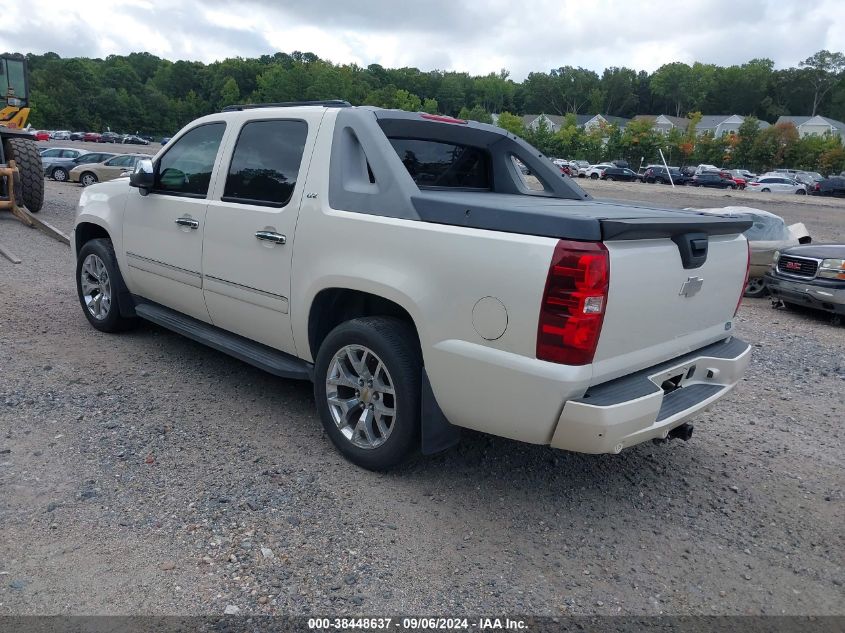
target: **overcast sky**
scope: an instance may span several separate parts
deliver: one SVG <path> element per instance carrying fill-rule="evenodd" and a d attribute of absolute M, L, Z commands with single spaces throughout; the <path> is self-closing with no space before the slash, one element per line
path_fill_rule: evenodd
<path fill-rule="evenodd" d="M 845 51 L 845 13 L 843 0 L 815 0 L 809 3 L 759 0 L 690 2 L 578 0 L 485 0 L 462 3 L 451 0 L 168 0 L 30 0 L 4 4 L 0 51 L 41 53 L 52 51 L 64 56 L 102 57 L 144 50 L 171 60 L 186 59 L 208 62 L 234 56 L 251 57 L 277 52 L 309 51 L 336 63 L 379 64 L 388 67 L 414 66 L 424 70 L 441 69 L 483 74 L 506 68 L 517 81 L 532 71 L 545 71 L 565 65 L 582 66 L 601 72 L 607 66 L 624 66 L 650 71 L 669 61 L 700 62 L 728 65 L 759 57 L 773 58 L 777 67 L 793 66 L 819 49 Z"/>

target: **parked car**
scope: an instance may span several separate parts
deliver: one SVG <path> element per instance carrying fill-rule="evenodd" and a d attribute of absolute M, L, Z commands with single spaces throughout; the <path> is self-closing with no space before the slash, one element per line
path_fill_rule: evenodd
<path fill-rule="evenodd" d="M 719 172 L 701 172 L 692 177 L 689 183 L 691 186 L 728 189 L 737 189 L 739 185 L 732 179 L 723 177 Z"/>
<path fill-rule="evenodd" d="M 124 135 L 119 134 L 112 132 L 108 131 L 101 134 L 97 142 L 106 143 L 122 143 Z"/>
<path fill-rule="evenodd" d="M 79 141 L 84 140 L 85 133 L 83 132 L 71 132 L 69 136 L 69 140 Z"/>
<path fill-rule="evenodd" d="M 799 183 L 807 185 L 808 189 L 812 190 L 815 184 L 821 182 L 825 178 L 817 172 L 802 171 L 794 175 L 793 179 Z"/>
<path fill-rule="evenodd" d="M 600 179 L 604 180 L 615 181 L 639 181 L 639 175 L 631 169 L 612 166 L 604 169 L 601 173 Z"/>
<path fill-rule="evenodd" d="M 785 305 L 803 306 L 825 311 L 835 315 L 835 319 L 840 323 L 845 312 L 845 244 L 819 244 L 793 247 L 775 253 L 773 265 L 765 276 L 766 284 L 773 298 L 781 301 Z"/>
<path fill-rule="evenodd" d="M 70 171 L 81 165 L 100 163 L 105 161 L 115 156 L 115 153 L 103 152 L 84 152 L 79 156 L 72 160 L 71 164 L 65 164 L 56 166 L 49 175 L 57 181 L 68 181 L 70 178 Z"/>
<path fill-rule="evenodd" d="M 149 145 L 149 141 L 139 136 L 135 135 L 127 135 L 123 137 L 122 142 L 124 144 Z"/>
<path fill-rule="evenodd" d="M 50 132 L 44 130 L 34 131 L 34 135 L 37 141 L 46 141 L 50 140 Z"/>
<path fill-rule="evenodd" d="M 714 165 L 706 164 L 699 164 L 695 169 L 694 175 L 699 175 L 703 173 L 715 172 L 719 172 L 721 170 Z"/>
<path fill-rule="evenodd" d="M 41 153 L 42 165 L 45 175 L 56 180 L 61 181 L 67 180 L 67 175 L 76 158 L 88 153 L 86 150 L 75 148 L 51 147 Z"/>
<path fill-rule="evenodd" d="M 72 182 L 78 182 L 87 187 L 98 182 L 104 182 L 118 178 L 126 172 L 134 169 L 140 159 L 149 159 L 149 155 L 141 154 L 121 154 L 99 163 L 83 164 L 74 167 L 69 173 L 69 177 Z"/>
<path fill-rule="evenodd" d="M 571 162 L 575 163 L 569 166 L 572 167 L 572 174 L 577 177 L 582 178 L 581 173 L 582 168 L 585 172 L 590 166 L 589 161 L 583 160 L 577 160 Z"/>
<path fill-rule="evenodd" d="M 160 140 L 160 145 L 164 146 L 165 145 L 171 140 L 171 137 L 162 137 Z"/>
<path fill-rule="evenodd" d="M 86 132 L 83 136 L 83 141 L 90 142 L 100 142 L 101 134 L 94 132 Z"/>
<path fill-rule="evenodd" d="M 583 176 L 594 180 L 600 178 L 602 171 L 613 166 L 608 163 L 601 163 L 599 164 L 593 165 L 583 170 Z M 579 177 L 582 177 L 582 170 L 579 168 Z"/>
<path fill-rule="evenodd" d="M 70 131 L 55 131 L 50 134 L 50 139 L 55 140 L 70 140 Z"/>
<path fill-rule="evenodd" d="M 781 217 L 764 210 L 748 207 L 724 207 L 720 208 L 688 209 L 694 211 L 732 217 L 750 217 L 754 224 L 744 232 L 750 248 L 750 263 L 748 280 L 744 296 L 749 297 L 761 297 L 768 293 L 765 280 L 765 276 L 770 267 L 774 253 L 795 246 L 812 243 L 812 239 L 804 223 L 797 223 L 787 226 Z"/>
<path fill-rule="evenodd" d="M 836 176 L 824 179 L 816 184 L 813 188 L 812 193 L 815 195 L 830 196 L 845 196 L 845 177 Z"/>
<path fill-rule="evenodd" d="M 345 457 L 364 468 L 385 470 L 419 449 L 428 454 L 457 443 L 459 426 L 581 453 L 615 453 L 648 439 L 689 438 L 692 429 L 685 421 L 728 393 L 741 379 L 750 358 L 750 346 L 734 336 L 733 324 L 745 282 L 749 220 L 595 201 L 528 144 L 492 126 L 427 114 L 368 108 L 301 106 L 252 108 L 213 114 L 190 123 L 153 160 L 143 160 L 129 178 L 98 184 L 82 192 L 71 238 L 80 308 L 93 328 L 117 333 L 146 318 L 280 376 L 313 381 L 316 407 L 327 435 Z M 503 168 L 512 157 L 521 160 L 547 189 L 542 197 L 525 192 L 518 169 Z M 90 339 L 92 358 L 106 355 L 113 339 Z"/>
<path fill-rule="evenodd" d="M 767 193 L 771 192 L 780 193 L 789 193 L 803 195 L 807 194 L 807 186 L 784 176 L 761 176 L 747 183 L 745 190 L 749 192 L 758 192 Z"/>
<path fill-rule="evenodd" d="M 650 183 L 666 184 L 685 185 L 690 181 L 690 178 L 684 175 L 679 169 L 670 167 L 668 170 L 663 166 L 650 166 L 644 172 L 641 178 L 643 182 Z"/>
<path fill-rule="evenodd" d="M 630 168 L 629 164 L 626 160 L 622 159 L 618 159 L 611 161 L 611 165 L 622 168 Z"/>
<path fill-rule="evenodd" d="M 573 172 L 569 164 L 569 161 L 562 159 L 553 159 L 552 162 L 560 169 L 562 173 L 566 174 L 568 176 L 572 176 Z"/>
<path fill-rule="evenodd" d="M 747 182 L 755 178 L 756 174 L 744 169 L 732 169 L 727 171 L 731 177 L 735 179 L 739 178 Z"/>

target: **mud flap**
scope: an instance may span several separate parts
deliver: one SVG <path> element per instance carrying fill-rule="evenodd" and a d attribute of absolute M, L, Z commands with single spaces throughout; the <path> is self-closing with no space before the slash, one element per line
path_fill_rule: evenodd
<path fill-rule="evenodd" d="M 460 440 L 460 428 L 450 423 L 436 401 L 427 373 L 423 367 L 422 380 L 421 415 L 421 452 L 426 456 L 444 451 L 456 445 Z"/>

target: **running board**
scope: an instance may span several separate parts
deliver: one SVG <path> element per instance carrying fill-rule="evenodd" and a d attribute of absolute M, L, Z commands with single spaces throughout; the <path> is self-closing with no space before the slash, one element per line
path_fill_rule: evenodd
<path fill-rule="evenodd" d="M 309 363 L 285 353 L 203 322 L 158 304 L 144 302 L 136 297 L 135 312 L 137 316 L 238 359 L 274 375 L 285 378 L 312 381 L 313 366 Z"/>

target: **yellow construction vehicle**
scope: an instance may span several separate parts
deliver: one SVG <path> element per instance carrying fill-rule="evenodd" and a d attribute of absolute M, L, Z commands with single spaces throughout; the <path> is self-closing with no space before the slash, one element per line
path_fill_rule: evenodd
<path fill-rule="evenodd" d="M 34 135 L 25 128 L 30 109 L 26 60 L 22 58 L 10 57 L 0 57 L 0 139 L 0 209 L 7 209 L 18 215 L 19 207 L 23 206 L 30 212 L 35 213 L 41 209 L 44 197 L 44 180 L 42 163 Z"/>

